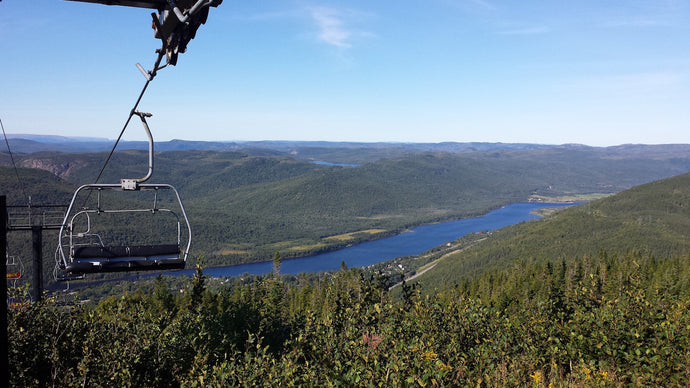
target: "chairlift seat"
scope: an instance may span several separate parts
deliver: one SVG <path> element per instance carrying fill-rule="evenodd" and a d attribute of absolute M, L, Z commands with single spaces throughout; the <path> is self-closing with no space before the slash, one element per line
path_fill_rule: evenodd
<path fill-rule="evenodd" d="M 180 252 L 179 246 L 175 244 L 165 244 L 163 245 L 124 246 L 108 246 L 104 247 L 92 246 L 75 247 L 73 255 L 73 259 L 80 259 L 101 258 L 105 259 L 124 258 L 141 257 L 178 256 Z"/>
<path fill-rule="evenodd" d="M 70 273 L 77 274 L 104 272 L 114 272 L 144 270 L 160 270 L 183 269 L 185 265 L 185 260 L 179 256 L 181 252 L 179 245 L 173 244 L 165 244 L 163 245 L 119 246 L 107 246 L 103 247 L 93 246 L 75 247 L 73 254 L 73 260 L 66 266 L 65 270 Z"/>
<path fill-rule="evenodd" d="M 184 268 L 192 240 L 190 224 L 177 190 L 169 184 L 146 184 L 153 172 L 153 138 L 145 119 L 151 115 L 133 110 L 130 115 L 136 115 L 140 117 L 149 141 L 148 173 L 143 177 L 136 179 L 122 179 L 119 184 L 84 184 L 75 191 L 60 228 L 55 256 L 56 260 L 56 279 L 66 279 L 88 273 L 139 271 L 147 270 L 158 271 Z M 113 230 L 112 226 L 122 225 L 128 228 L 132 223 L 136 224 L 135 214 L 150 214 L 157 215 L 170 215 L 163 218 L 165 222 L 153 227 L 148 227 L 150 234 L 143 230 L 127 231 L 125 241 L 135 242 L 130 245 L 111 246 L 106 242 L 113 241 L 112 234 L 121 236 L 121 231 Z M 111 207 L 102 205 L 101 193 L 107 191 L 121 194 L 136 200 L 128 205 L 136 206 L 119 206 Z M 153 195 L 153 207 L 137 205 L 142 199 L 139 194 L 147 191 Z M 92 228 L 91 215 L 111 215 L 116 218 L 107 217 Z M 150 241 L 174 241 L 176 237 L 177 244 L 144 245 Z M 117 216 L 130 217 L 129 222 L 118 224 Z M 169 199 L 159 199 L 159 192 L 168 192 Z M 83 206 L 75 206 L 77 198 L 84 199 Z M 106 235 L 111 234 L 110 238 L 102 238 L 102 234 Z M 96 196 L 89 201 L 93 192 Z M 145 243 L 139 245 L 138 241 Z"/>

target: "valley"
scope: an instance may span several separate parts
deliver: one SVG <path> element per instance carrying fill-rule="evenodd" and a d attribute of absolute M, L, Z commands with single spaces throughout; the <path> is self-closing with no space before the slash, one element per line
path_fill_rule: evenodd
<path fill-rule="evenodd" d="M 461 386 L 480 381 L 492 386 L 517 385 L 548 386 L 688 385 L 688 376 L 690 268 L 687 264 L 690 247 L 690 173 L 642 184 L 591 202 L 560 210 L 535 221 L 525 222 L 488 233 L 473 233 L 415 256 L 398 258 L 366 269 L 341 267 L 333 272 L 209 278 L 200 267 L 192 277 L 160 277 L 91 286 L 90 293 L 106 286 L 111 296 L 83 304 L 66 302 L 79 296 L 58 293 L 44 302 L 9 313 L 11 380 L 21 386 L 41 382 L 67 386 L 87 381 L 92 384 L 176 385 L 280 385 L 286 382 L 299 386 L 361 385 L 362 378 L 391 385 L 436 385 Z M 383 273 L 390 264 L 409 268 L 401 280 Z"/>
<path fill-rule="evenodd" d="M 481 215 L 506 204 L 530 200 L 562 200 L 611 194 L 639 184 L 690 171 L 690 148 L 678 145 L 609 147 L 605 149 L 580 146 L 543 146 L 500 144 L 344 144 L 276 142 L 234 151 L 194 150 L 157 152 L 153 181 L 173 184 L 178 189 L 187 209 L 194 233 L 192 257 L 203 256 L 207 267 L 269 260 L 277 250 L 286 258 L 311 255 L 395 234 L 418 225 Z M 94 179 L 105 157 L 103 153 L 53 153 L 43 151 L 16 155 L 25 176 L 33 203 L 67 203 L 72 189 Z M 101 182 L 118 182 L 121 177 L 141 175 L 146 153 L 127 149 L 115 153 L 111 167 L 105 170 Z M 8 204 L 22 204 L 21 191 L 10 169 L 0 167 Z M 293 158 L 295 154 L 343 163 L 359 163 L 356 167 L 319 165 Z M 193 144 L 213 149 L 217 144 Z M 7 166 L 8 160 L 0 156 L 0 162 Z"/>

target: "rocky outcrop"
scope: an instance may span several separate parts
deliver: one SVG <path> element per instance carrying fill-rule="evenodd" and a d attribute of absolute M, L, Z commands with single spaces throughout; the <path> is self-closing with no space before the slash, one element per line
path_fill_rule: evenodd
<path fill-rule="evenodd" d="M 26 159 L 21 162 L 21 167 L 31 168 L 35 168 L 48 171 L 60 178 L 67 178 L 76 170 L 84 167 L 86 163 L 82 161 L 73 161 L 65 163 L 61 163 L 57 161 L 48 159 L 39 159 L 29 158 L 31 159 Z"/>

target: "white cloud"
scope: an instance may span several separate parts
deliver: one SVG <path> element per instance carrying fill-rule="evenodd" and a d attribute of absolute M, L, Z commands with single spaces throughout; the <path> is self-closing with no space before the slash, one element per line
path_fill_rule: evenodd
<path fill-rule="evenodd" d="M 326 7 L 311 7 L 309 10 L 312 18 L 315 22 L 318 28 L 318 36 L 319 40 L 327 44 L 340 48 L 349 48 L 352 46 L 350 39 L 352 36 L 352 32 L 346 27 L 341 14 L 337 9 Z"/>

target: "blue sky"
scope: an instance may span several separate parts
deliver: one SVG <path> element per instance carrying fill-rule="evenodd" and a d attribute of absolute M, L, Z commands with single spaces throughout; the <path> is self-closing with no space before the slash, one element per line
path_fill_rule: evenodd
<path fill-rule="evenodd" d="M 226 1 L 213 10 L 175 67 L 163 69 L 149 87 L 138 109 L 153 113 L 149 122 L 156 140 L 300 140 L 420 142 L 473 141 L 556 144 L 573 143 L 602 146 L 630 143 L 690 143 L 690 0 L 579 0 L 525 1 L 503 0 L 311 1 Z M 145 81 L 134 63 L 151 68 L 159 43 L 152 36 L 150 10 L 55 0 L 1 0 L 0 5 L 0 116 L 7 132 L 116 138 Z M 145 139 L 138 122 L 127 128 L 125 139 Z"/>

